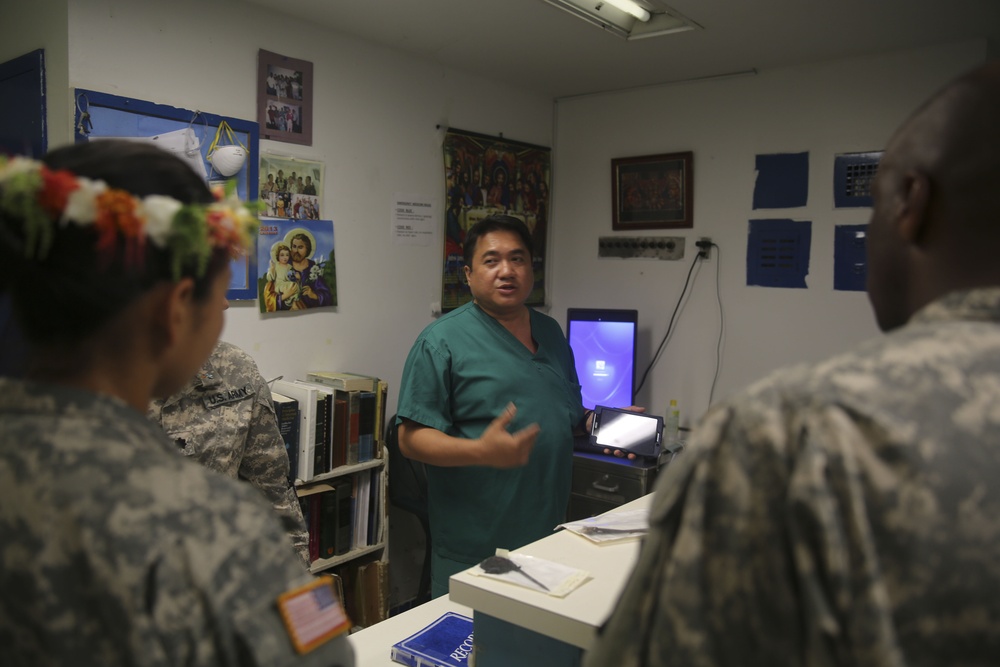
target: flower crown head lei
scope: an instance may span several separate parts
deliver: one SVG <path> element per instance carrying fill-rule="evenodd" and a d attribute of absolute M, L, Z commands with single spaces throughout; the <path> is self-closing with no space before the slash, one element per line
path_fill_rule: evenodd
<path fill-rule="evenodd" d="M 67 170 L 53 170 L 40 161 L 22 157 L 8 158 L 0 154 L 0 213 L 23 221 L 25 259 L 45 259 L 59 229 L 71 225 L 93 228 L 97 235 L 97 252 L 113 258 L 120 237 L 124 243 L 124 260 L 127 266 L 142 267 L 147 241 L 167 252 L 171 258 L 174 279 L 180 278 L 184 267 L 192 264 L 198 276 L 203 276 L 214 250 L 223 250 L 236 257 L 249 248 L 259 223 L 257 219 L 258 203 L 244 203 L 235 195 L 235 181 L 213 190 L 216 201 L 209 204 L 185 204 L 169 196 L 151 195 L 140 198 L 124 190 L 110 187 L 103 181 L 77 176 Z"/>

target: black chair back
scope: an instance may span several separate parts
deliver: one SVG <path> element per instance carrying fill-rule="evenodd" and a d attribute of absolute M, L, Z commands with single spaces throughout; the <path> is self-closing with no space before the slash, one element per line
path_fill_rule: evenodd
<path fill-rule="evenodd" d="M 416 603 L 420 604 L 430 599 L 431 538 L 429 528 L 427 484 L 426 470 L 423 463 L 406 458 L 400 451 L 395 414 L 387 422 L 385 444 L 388 456 L 388 490 L 390 503 L 400 509 L 412 513 L 420 521 L 425 537 L 425 553 Z"/>

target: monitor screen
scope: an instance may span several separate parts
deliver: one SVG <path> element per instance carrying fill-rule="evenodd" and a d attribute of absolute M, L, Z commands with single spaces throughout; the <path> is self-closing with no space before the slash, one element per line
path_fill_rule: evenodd
<path fill-rule="evenodd" d="M 637 336 L 637 310 L 569 308 L 567 320 L 567 337 L 574 354 L 577 373 L 582 389 L 583 406 L 591 410 L 597 405 L 612 407 L 626 407 L 634 404 L 635 360 Z"/>

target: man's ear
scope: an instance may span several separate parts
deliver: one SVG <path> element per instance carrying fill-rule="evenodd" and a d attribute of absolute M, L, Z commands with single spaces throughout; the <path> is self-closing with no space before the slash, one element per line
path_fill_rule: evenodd
<path fill-rule="evenodd" d="M 186 330 L 191 327 L 195 314 L 194 282 L 192 278 L 186 277 L 175 283 L 163 283 L 157 291 L 157 301 L 154 321 L 157 328 L 156 338 L 164 348 L 169 348 L 177 344 Z"/>
<path fill-rule="evenodd" d="M 471 267 L 468 265 L 464 265 L 463 267 L 465 282 L 468 285 L 470 281 Z"/>
<path fill-rule="evenodd" d="M 905 173 L 903 181 L 902 202 L 900 212 L 898 229 L 903 240 L 912 244 L 920 244 L 926 230 L 928 209 L 930 196 L 930 181 L 925 173 L 913 171 Z"/>

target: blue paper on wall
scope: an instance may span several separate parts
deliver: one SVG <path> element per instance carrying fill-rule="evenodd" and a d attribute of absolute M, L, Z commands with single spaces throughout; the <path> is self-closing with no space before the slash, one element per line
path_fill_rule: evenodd
<path fill-rule="evenodd" d="M 834 261 L 834 289 L 848 291 L 866 291 L 867 265 L 866 248 L 867 224 L 859 225 L 845 225 L 837 226 L 835 230 Z"/>
<path fill-rule="evenodd" d="M 757 175 L 753 198 L 753 209 L 769 209 L 801 207 L 806 205 L 808 196 L 809 156 L 808 151 L 803 153 L 756 155 L 756 167 Z"/>
<path fill-rule="evenodd" d="M 750 220 L 749 226 L 747 253 L 747 284 L 766 287 L 795 288 L 807 288 L 806 277 L 809 272 L 811 237 L 811 222 L 785 219 Z"/>
<path fill-rule="evenodd" d="M 452 612 L 447 612 L 432 623 L 415 634 L 393 645 L 391 649 L 391 659 L 396 662 L 413 667 L 433 666 L 438 667 L 464 667 L 468 665 L 468 658 L 472 651 L 473 637 L 473 620 L 466 616 Z"/>

